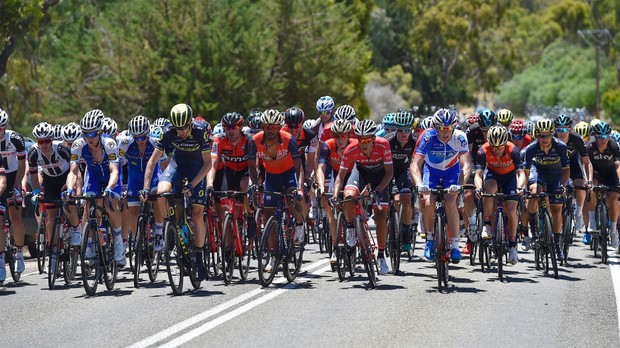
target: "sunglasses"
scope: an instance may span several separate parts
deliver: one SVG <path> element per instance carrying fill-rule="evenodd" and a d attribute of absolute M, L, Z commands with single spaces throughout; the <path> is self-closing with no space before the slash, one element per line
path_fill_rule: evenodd
<path fill-rule="evenodd" d="M 568 128 L 558 128 L 555 130 L 559 133 L 567 133 L 571 130 Z"/>
<path fill-rule="evenodd" d="M 369 144 L 373 142 L 374 140 L 374 136 L 372 137 L 362 138 L 358 138 L 358 142 L 361 144 Z"/>
<path fill-rule="evenodd" d="M 225 130 L 235 130 L 239 128 L 239 125 L 225 125 L 223 126 Z"/>
<path fill-rule="evenodd" d="M 333 138 L 338 139 L 342 139 L 350 137 L 348 133 L 336 133 L 332 135 L 335 137 Z"/>
<path fill-rule="evenodd" d="M 455 128 L 452 126 L 440 126 L 435 128 L 439 131 L 451 131 Z"/>
<path fill-rule="evenodd" d="M 397 132 L 402 133 L 407 133 L 411 132 L 411 128 L 399 128 L 398 127 Z"/>
<path fill-rule="evenodd" d="M 490 145 L 491 149 L 495 149 L 498 150 L 506 147 L 504 146 L 506 145 L 496 146 L 491 145 L 491 147 Z"/>
<path fill-rule="evenodd" d="M 179 127 L 173 127 L 178 131 L 183 131 L 188 129 L 190 125 L 190 124 L 185 125 L 187 126 Z"/>
<path fill-rule="evenodd" d="M 331 111 L 321 111 L 320 110 L 319 115 L 323 116 L 327 115 L 331 115 Z"/>
<path fill-rule="evenodd" d="M 90 132 L 84 132 L 82 133 L 84 138 L 93 138 L 99 135 L 99 132 L 97 131 L 94 131 Z"/>
<path fill-rule="evenodd" d="M 605 140 L 603 139 L 608 139 L 611 137 L 608 135 L 596 135 L 596 137 L 595 135 L 596 139 L 600 139 Z"/>
<path fill-rule="evenodd" d="M 36 143 L 41 145 L 45 144 L 49 144 L 52 143 L 52 139 L 37 139 Z"/>
<path fill-rule="evenodd" d="M 547 139 L 548 138 L 552 137 L 552 134 L 546 133 L 548 134 L 537 134 L 537 138 Z"/>
<path fill-rule="evenodd" d="M 267 125 L 263 125 L 263 129 L 266 130 L 271 130 L 271 131 L 275 130 L 279 130 L 281 126 L 277 124 L 265 124 Z"/>
<path fill-rule="evenodd" d="M 148 137 L 148 135 L 147 134 L 143 134 L 145 135 L 135 136 L 132 138 L 136 141 L 142 141 L 147 139 Z"/>
<path fill-rule="evenodd" d="M 290 129 L 296 129 L 301 128 L 301 125 L 299 124 L 287 124 L 287 127 Z"/>
<path fill-rule="evenodd" d="M 512 138 L 514 140 L 521 140 L 525 137 L 522 135 L 514 135 L 513 133 Z"/>

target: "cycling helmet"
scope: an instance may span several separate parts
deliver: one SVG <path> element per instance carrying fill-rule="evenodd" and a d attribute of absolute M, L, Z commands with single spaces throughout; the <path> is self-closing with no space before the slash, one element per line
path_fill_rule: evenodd
<path fill-rule="evenodd" d="M 334 114 L 334 120 L 340 119 L 344 119 L 350 122 L 354 122 L 356 119 L 356 114 L 355 110 L 352 106 L 348 105 L 340 105 L 336 110 Z"/>
<path fill-rule="evenodd" d="M 524 132 L 527 134 L 531 135 L 532 137 L 534 136 L 535 122 L 533 121 L 528 121 L 525 123 L 525 127 Z"/>
<path fill-rule="evenodd" d="M 590 127 L 588 123 L 583 121 L 581 121 L 575 125 L 573 130 L 578 134 L 585 140 L 590 134 Z"/>
<path fill-rule="evenodd" d="M 59 124 L 53 126 L 53 140 L 58 141 L 62 140 L 62 130 L 63 126 Z"/>
<path fill-rule="evenodd" d="M 197 116 L 193 119 L 196 121 L 201 122 L 206 122 L 206 120 L 201 116 Z"/>
<path fill-rule="evenodd" d="M 109 117 L 105 117 L 102 122 L 102 125 L 101 129 L 103 133 L 108 135 L 111 136 L 115 136 L 117 132 L 117 125 L 116 121 L 115 121 Z"/>
<path fill-rule="evenodd" d="M 242 124 L 244 119 L 242 115 L 236 112 L 228 112 L 222 117 L 221 121 L 222 125 L 240 125 Z"/>
<path fill-rule="evenodd" d="M 186 104 L 183 103 L 175 105 L 171 110 L 170 113 L 170 121 L 174 127 L 181 128 L 186 126 L 192 122 L 193 116 L 193 112 L 191 107 Z"/>
<path fill-rule="evenodd" d="M 430 128 L 433 128 L 433 117 L 429 116 L 427 117 L 425 117 L 420 123 L 420 128 L 423 130 Z"/>
<path fill-rule="evenodd" d="M 287 124 L 294 125 L 298 125 L 302 123 L 303 123 L 304 119 L 305 119 L 303 110 L 299 108 L 295 107 L 291 107 L 284 112 L 285 123 Z"/>
<path fill-rule="evenodd" d="M 224 134 L 224 129 L 221 123 L 217 123 L 213 128 L 212 134 L 213 136 L 217 136 L 223 134 Z"/>
<path fill-rule="evenodd" d="M 0 109 L 0 127 L 6 127 L 8 120 L 8 114 L 2 109 Z"/>
<path fill-rule="evenodd" d="M 510 110 L 506 109 L 501 109 L 497 114 L 497 118 L 498 122 L 506 127 L 510 125 L 513 120 L 513 114 Z"/>
<path fill-rule="evenodd" d="M 536 122 L 534 130 L 536 134 L 541 133 L 552 133 L 556 129 L 552 120 L 547 118 L 542 118 L 544 119 L 541 119 Z"/>
<path fill-rule="evenodd" d="M 558 128 L 564 127 L 568 128 L 572 127 L 572 119 L 568 116 L 564 114 L 560 114 L 559 116 L 555 118 L 554 123 L 555 127 Z"/>
<path fill-rule="evenodd" d="M 478 121 L 479 127 L 483 129 L 487 129 L 496 124 L 497 122 L 497 118 L 495 114 L 492 110 L 488 109 L 483 109 L 485 110 L 480 111 L 478 115 Z"/>
<path fill-rule="evenodd" d="M 355 133 L 356 135 L 361 137 L 362 136 L 374 135 L 377 129 L 376 123 L 372 120 L 361 120 L 363 121 L 358 122 L 355 127 Z"/>
<path fill-rule="evenodd" d="M 41 122 L 34 127 L 32 133 L 34 138 L 37 139 L 51 139 L 54 137 L 54 133 L 53 126 L 46 122 Z"/>
<path fill-rule="evenodd" d="M 318 112 L 323 112 L 327 111 L 331 112 L 334 109 L 335 105 L 333 98 L 329 96 L 322 96 L 317 100 L 316 104 L 316 108 Z"/>
<path fill-rule="evenodd" d="M 620 133 L 616 133 L 612 135 L 612 137 L 616 143 L 620 143 Z"/>
<path fill-rule="evenodd" d="M 261 129 L 262 127 L 262 120 L 263 116 L 262 112 L 261 115 L 257 117 L 255 117 L 251 120 L 249 122 L 249 126 L 253 129 Z"/>
<path fill-rule="evenodd" d="M 600 136 L 607 137 L 611 134 L 612 130 L 611 127 L 605 122 L 601 121 L 592 126 L 591 133 L 591 134 L 600 137 Z"/>
<path fill-rule="evenodd" d="M 487 140 L 491 146 L 498 147 L 505 145 L 509 141 L 510 135 L 508 130 L 504 126 L 500 125 L 495 125 L 488 130 L 487 136 Z"/>
<path fill-rule="evenodd" d="M 419 117 L 415 117 L 413 120 L 412 124 L 412 128 L 415 130 L 420 128 L 421 124 L 421 119 Z"/>
<path fill-rule="evenodd" d="M 413 115 L 410 112 L 406 111 L 400 111 L 395 115 L 394 120 L 395 126 L 400 128 L 411 127 L 412 127 L 414 119 Z"/>
<path fill-rule="evenodd" d="M 79 138 L 80 134 L 80 128 L 78 124 L 74 122 L 71 122 L 63 127 L 62 133 L 62 137 L 64 141 L 68 143 L 72 143 Z"/>
<path fill-rule="evenodd" d="M 311 129 L 314 125 L 316 121 L 311 119 L 306 119 L 303 124 L 303 127 L 309 129 Z"/>
<path fill-rule="evenodd" d="M 472 125 L 477 123 L 478 121 L 478 115 L 476 114 L 471 114 L 467 117 L 467 121 L 468 125 Z"/>
<path fill-rule="evenodd" d="M 440 108 L 442 109 L 437 110 L 433 116 L 433 124 L 435 128 L 444 127 L 453 127 L 457 124 L 457 119 L 456 114 L 452 111 L 448 109 Z"/>
<path fill-rule="evenodd" d="M 598 123 L 601 122 L 599 119 L 595 118 L 591 120 L 589 125 L 591 126 L 589 127 L 592 127 Z"/>
<path fill-rule="evenodd" d="M 395 127 L 395 125 L 394 118 L 396 114 L 394 113 L 389 113 L 382 117 L 382 124 L 384 128 L 389 127 Z"/>
<path fill-rule="evenodd" d="M 518 119 L 512 122 L 509 127 L 510 133 L 511 133 L 513 137 L 520 137 L 524 135 L 525 125 L 523 121 Z"/>
<path fill-rule="evenodd" d="M 153 124 L 150 127 L 150 132 L 149 136 L 156 139 L 161 140 L 163 136 L 163 132 L 162 128 Z"/>
<path fill-rule="evenodd" d="M 104 115 L 102 111 L 98 109 L 94 109 L 87 112 L 80 121 L 80 125 L 82 132 L 88 132 L 97 131 L 101 130 Z"/>
<path fill-rule="evenodd" d="M 265 111 L 261 120 L 263 125 L 281 125 L 282 123 L 282 113 L 277 110 L 273 109 L 270 109 Z"/>
<path fill-rule="evenodd" d="M 337 133 L 344 133 L 348 134 L 351 130 L 352 128 L 351 123 L 343 119 L 340 119 L 333 122 L 331 127 L 332 133 L 336 134 Z"/>
<path fill-rule="evenodd" d="M 128 125 L 128 129 L 129 133 L 133 136 L 141 135 L 146 133 L 150 131 L 150 123 L 148 119 L 144 116 L 140 115 L 134 117 L 129 121 Z"/>
<path fill-rule="evenodd" d="M 153 124 L 155 126 L 164 128 L 165 127 L 169 124 L 169 121 L 165 118 L 161 117 L 156 119 Z"/>

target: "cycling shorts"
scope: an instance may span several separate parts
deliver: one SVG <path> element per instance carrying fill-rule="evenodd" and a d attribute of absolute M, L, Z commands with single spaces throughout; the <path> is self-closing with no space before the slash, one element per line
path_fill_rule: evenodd
<path fill-rule="evenodd" d="M 385 174 L 385 170 L 383 169 L 379 172 L 372 175 L 373 176 L 366 177 L 359 172 L 356 167 L 354 167 L 348 179 L 346 184 L 345 189 L 351 189 L 360 192 L 364 189 L 367 184 L 369 184 L 373 190 L 379 185 L 383 178 Z M 388 191 L 389 185 L 380 192 L 378 197 L 380 205 L 387 207 L 389 202 Z"/>
<path fill-rule="evenodd" d="M 102 195 L 109 182 L 109 178 L 101 175 L 92 175 L 91 171 L 87 170 L 85 175 L 84 182 L 84 195 Z M 120 198 L 122 190 L 122 185 L 119 174 L 119 180 L 117 180 L 116 186 L 112 190 L 111 198 Z"/>
<path fill-rule="evenodd" d="M 438 188 L 440 180 L 443 179 L 443 183 L 441 188 L 447 188 L 453 185 L 458 185 L 459 181 L 460 169 L 459 165 L 455 165 L 445 170 L 438 170 L 430 167 L 425 164 L 423 170 L 423 184 L 431 188 Z"/>
<path fill-rule="evenodd" d="M 292 169 L 288 171 L 280 174 L 273 174 L 269 173 L 265 179 L 264 186 L 264 190 L 267 191 L 263 196 L 264 202 L 264 207 L 276 207 L 278 202 L 279 197 L 277 197 L 268 193 L 267 192 L 280 192 L 284 193 L 290 188 L 297 188 L 298 184 L 295 170 Z"/>
<path fill-rule="evenodd" d="M 539 173 L 536 166 L 532 166 L 528 180 L 528 185 L 538 184 L 542 187 L 544 192 L 551 193 L 557 192 L 561 184 L 561 171 L 558 173 Z M 550 204 L 562 204 L 562 195 L 550 195 L 549 200 Z"/>
<path fill-rule="evenodd" d="M 61 194 L 66 188 L 66 179 L 68 175 L 69 171 L 59 176 L 54 177 L 43 174 L 43 185 L 44 189 L 43 194 L 43 200 L 46 202 L 57 201 L 62 199 Z M 46 204 L 46 207 L 54 208 L 54 205 Z"/>
<path fill-rule="evenodd" d="M 127 199 L 127 206 L 139 206 L 140 202 L 139 198 L 131 196 L 137 196 L 140 190 L 144 189 L 144 177 L 143 173 L 138 173 L 135 175 L 128 175 L 127 194 L 130 198 Z M 158 177 L 155 175 L 152 176 L 150 187 L 150 192 L 156 191 L 158 183 Z"/>
<path fill-rule="evenodd" d="M 399 173 L 394 173 L 395 182 L 390 184 L 390 191 L 394 191 L 393 190 L 394 185 L 397 188 L 399 193 L 411 193 L 411 188 L 413 187 L 413 183 L 410 172 L 408 168 Z"/>
<path fill-rule="evenodd" d="M 584 179 L 583 173 L 582 170 L 582 164 L 580 159 L 579 156 L 575 155 L 570 160 L 570 179 L 575 180 L 580 179 Z"/>
<path fill-rule="evenodd" d="M 158 180 L 161 182 L 167 182 L 172 184 L 173 189 L 172 193 L 179 193 L 182 189 L 183 179 L 186 178 L 190 181 L 197 176 L 200 168 L 196 169 L 196 166 L 190 166 L 178 165 L 176 161 L 173 158 Z M 192 192 L 192 204 L 205 206 L 206 202 L 206 192 L 205 188 L 206 183 L 204 177 L 198 185 L 194 186 Z"/>
<path fill-rule="evenodd" d="M 497 184 L 498 188 L 498 192 L 510 195 L 516 195 L 517 183 L 517 178 L 516 171 L 511 172 L 506 174 L 497 174 L 487 169 L 485 176 L 485 182 L 488 180 L 494 180 Z M 515 201 L 519 200 L 516 197 L 512 198 L 506 200 L 511 200 Z"/>
<path fill-rule="evenodd" d="M 619 182 L 619 180 L 615 170 L 609 172 L 604 175 L 603 175 L 599 173 L 595 170 L 593 173 L 593 178 L 599 185 L 603 185 L 610 186 L 610 190 L 608 191 L 619 192 L 620 188 L 618 188 Z"/>

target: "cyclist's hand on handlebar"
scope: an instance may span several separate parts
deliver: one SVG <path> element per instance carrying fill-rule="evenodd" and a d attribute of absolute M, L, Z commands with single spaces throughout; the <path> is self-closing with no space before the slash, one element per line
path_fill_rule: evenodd
<path fill-rule="evenodd" d="M 459 185 L 450 185 L 448 189 L 449 192 L 454 193 L 459 192 L 461 190 L 461 186 Z"/>
<path fill-rule="evenodd" d="M 148 190 L 142 189 L 144 190 L 140 190 L 138 193 L 139 196 L 141 201 L 143 202 L 147 201 L 149 192 Z"/>
<path fill-rule="evenodd" d="M 430 191 L 430 189 L 428 185 L 421 184 L 417 186 L 418 192 L 421 194 L 425 193 L 429 193 Z"/>
<path fill-rule="evenodd" d="M 480 189 L 476 188 L 474 191 L 475 197 L 479 199 L 482 197 L 482 193 Z"/>
<path fill-rule="evenodd" d="M 103 193 L 103 194 L 105 197 L 109 197 L 111 196 L 113 191 L 112 190 L 111 188 L 107 187 L 106 187 Z"/>
<path fill-rule="evenodd" d="M 193 185 L 190 183 L 188 183 L 183 186 L 183 191 L 182 189 L 183 194 L 186 194 L 191 197 L 193 192 Z"/>

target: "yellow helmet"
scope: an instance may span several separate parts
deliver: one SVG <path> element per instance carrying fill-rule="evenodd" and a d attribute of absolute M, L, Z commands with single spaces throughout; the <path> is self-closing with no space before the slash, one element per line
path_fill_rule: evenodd
<path fill-rule="evenodd" d="M 171 110 L 170 115 L 170 121 L 174 127 L 183 127 L 191 123 L 193 117 L 193 113 L 192 109 L 189 105 L 182 103 L 183 104 L 178 104 L 174 106 Z"/>
<path fill-rule="evenodd" d="M 581 121 L 574 126 L 574 131 L 578 134 L 586 141 L 590 134 L 590 126 L 587 122 Z"/>
<path fill-rule="evenodd" d="M 538 120 L 535 125 L 535 132 L 536 134 L 543 133 L 552 133 L 555 129 L 554 123 L 551 119 L 545 118 Z"/>
<path fill-rule="evenodd" d="M 498 122 L 504 126 L 508 127 L 512 122 L 513 120 L 513 114 L 510 110 L 506 109 L 501 109 L 497 114 L 497 118 Z"/>
<path fill-rule="evenodd" d="M 598 123 L 599 123 L 602 121 L 596 118 L 595 118 L 591 120 L 589 124 L 590 126 L 591 127 L 592 127 Z"/>

